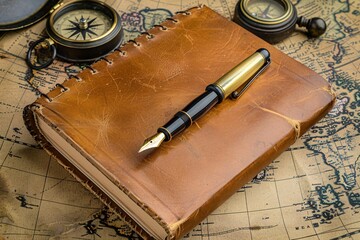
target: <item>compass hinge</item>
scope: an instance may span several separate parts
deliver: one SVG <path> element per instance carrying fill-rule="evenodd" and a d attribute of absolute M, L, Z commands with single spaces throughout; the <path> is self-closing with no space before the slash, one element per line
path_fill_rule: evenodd
<path fill-rule="evenodd" d="M 53 12 L 63 4 L 64 3 L 57 3 L 56 5 L 51 8 L 50 13 L 51 14 Z"/>

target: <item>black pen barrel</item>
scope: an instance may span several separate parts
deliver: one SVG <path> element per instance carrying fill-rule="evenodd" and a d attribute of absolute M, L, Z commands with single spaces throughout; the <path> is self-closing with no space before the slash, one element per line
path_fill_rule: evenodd
<path fill-rule="evenodd" d="M 196 98 L 191 102 L 182 110 L 176 113 L 173 118 L 162 127 L 158 128 L 158 132 L 161 132 L 165 134 L 165 141 L 169 141 L 173 137 L 184 130 L 191 125 L 195 121 L 206 113 L 215 105 L 219 102 L 219 98 L 217 93 L 212 90 L 208 90 L 201 95 Z"/>
<path fill-rule="evenodd" d="M 170 141 L 173 137 L 192 125 L 192 123 L 205 114 L 218 103 L 229 97 L 236 99 L 242 95 L 258 75 L 262 73 L 270 64 L 270 53 L 265 49 L 261 48 L 226 73 L 215 82 L 207 86 L 205 92 L 191 102 L 182 110 L 175 114 L 173 118 L 163 126 L 158 129 L 158 133 L 147 139 L 145 141 L 139 152 L 152 148 L 156 148 L 164 141 Z"/>

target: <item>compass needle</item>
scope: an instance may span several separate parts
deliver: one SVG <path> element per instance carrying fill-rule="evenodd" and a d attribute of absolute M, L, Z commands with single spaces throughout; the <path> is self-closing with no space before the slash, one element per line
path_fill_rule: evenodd
<path fill-rule="evenodd" d="M 80 32 L 80 30 L 76 29 L 75 29 L 73 33 L 68 37 L 71 38 Z"/>
<path fill-rule="evenodd" d="M 65 28 L 61 30 L 66 30 L 73 31 L 78 29 L 75 27 L 68 27 L 70 28 Z"/>
<path fill-rule="evenodd" d="M 79 24 L 78 23 L 71 20 L 67 20 L 71 23 L 77 28 L 79 27 Z"/>
<path fill-rule="evenodd" d="M 96 36 L 98 36 L 98 34 L 90 29 L 90 28 L 87 29 L 88 35 L 92 34 Z"/>
<path fill-rule="evenodd" d="M 98 27 L 98 26 L 102 26 L 104 24 L 95 24 L 90 26 L 93 28 Z"/>
<path fill-rule="evenodd" d="M 86 32 L 88 31 L 85 30 L 83 30 L 80 32 L 83 38 L 83 40 L 86 40 Z"/>
<path fill-rule="evenodd" d="M 92 20 L 88 21 L 88 23 L 89 25 L 93 23 L 97 18 L 97 17 L 93 18 Z"/>
<path fill-rule="evenodd" d="M 264 11 L 265 16 L 269 11 L 272 4 L 270 2 Z"/>

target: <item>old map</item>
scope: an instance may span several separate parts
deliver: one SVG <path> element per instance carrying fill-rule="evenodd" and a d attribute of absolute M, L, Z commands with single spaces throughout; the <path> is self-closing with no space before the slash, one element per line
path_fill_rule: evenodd
<path fill-rule="evenodd" d="M 335 0 L 331 1 L 319 0 L 293 0 L 299 14 L 308 17 L 322 16 L 328 25 L 328 31 L 319 39 L 310 40 L 300 31 L 295 32 L 291 37 L 276 45 L 277 48 L 321 74 L 332 86 L 337 94 L 337 104 L 331 112 L 269 166 L 188 234 L 184 239 L 360 239 L 360 71 L 360 0 Z M 0 239 L 139 239 L 139 237 L 77 182 L 39 147 L 29 134 L 23 124 L 22 115 L 23 107 L 33 102 L 37 97 L 36 93 L 25 80 L 33 76 L 25 63 L 24 58 L 30 42 L 44 36 L 45 21 L 26 29 L 5 34 L 0 37 Z M 167 1 L 155 0 L 135 0 L 123 1 L 107 0 L 120 14 L 125 32 L 125 40 L 129 40 L 178 11 L 199 4 L 196 0 Z M 52 88 L 56 82 L 62 82 L 68 75 L 78 71 L 81 67 L 56 60 L 53 65 L 44 70 L 34 72 L 34 83 L 46 92 Z M 227 18 L 231 18 L 236 0 L 208 0 L 201 1 Z"/>

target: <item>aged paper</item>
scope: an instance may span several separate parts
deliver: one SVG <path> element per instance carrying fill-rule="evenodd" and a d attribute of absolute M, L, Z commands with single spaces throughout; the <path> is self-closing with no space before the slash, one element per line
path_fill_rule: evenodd
<path fill-rule="evenodd" d="M 359 32 L 360 2 L 355 0 L 346 1 L 298 0 L 295 5 L 300 16 L 324 18 L 328 26 L 327 32 L 318 39 L 309 39 L 300 31 L 295 32 L 287 39 L 277 44 L 277 48 L 321 74 L 332 86 L 338 97 L 336 106 L 326 117 L 313 127 L 290 148 L 221 206 L 184 238 L 189 239 L 360 239 L 360 112 L 360 52 L 360 37 Z M 56 60 L 50 67 L 40 71 L 31 71 L 26 65 L 24 59 L 30 43 L 46 35 L 45 30 L 45 20 L 29 28 L 3 34 L 0 38 L 0 239 L 140 239 L 131 229 L 106 208 L 39 147 L 29 134 L 23 123 L 22 112 L 24 106 L 33 102 L 38 96 L 25 80 L 30 80 L 44 92 L 50 91 L 56 83 L 62 83 L 68 76 L 81 70 L 81 66 Z M 123 1 L 107 0 L 108 4 L 112 5 L 120 14 L 125 34 L 125 41 L 131 39 L 179 11 L 203 3 L 230 19 L 236 4 L 235 0 L 181 1 L 140 0 Z"/>

